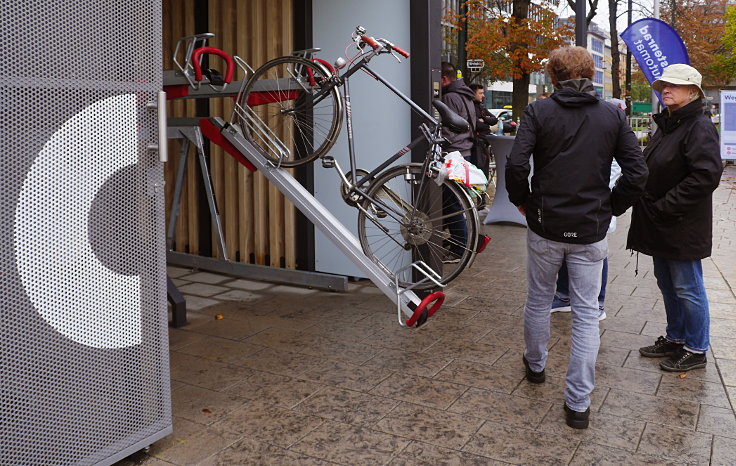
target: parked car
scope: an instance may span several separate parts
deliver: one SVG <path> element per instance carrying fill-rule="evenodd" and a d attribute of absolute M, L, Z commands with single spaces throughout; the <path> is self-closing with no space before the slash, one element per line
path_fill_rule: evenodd
<path fill-rule="evenodd" d="M 512 118 L 512 110 L 510 109 L 506 109 L 500 108 L 502 109 L 489 109 L 489 112 L 498 118 L 505 121 L 506 120 L 511 120 Z"/>
<path fill-rule="evenodd" d="M 489 109 L 489 112 L 503 122 L 503 129 L 504 133 L 510 133 L 515 131 L 517 123 L 512 119 L 512 110 L 503 108 L 501 109 Z"/>

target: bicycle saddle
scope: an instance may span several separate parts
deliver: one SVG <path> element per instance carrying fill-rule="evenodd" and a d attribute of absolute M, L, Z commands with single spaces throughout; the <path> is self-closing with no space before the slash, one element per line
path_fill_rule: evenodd
<path fill-rule="evenodd" d="M 463 133 L 470 130 L 470 125 L 466 120 L 451 110 L 448 106 L 438 99 L 433 99 L 432 104 L 439 113 L 442 124 L 454 133 Z"/>

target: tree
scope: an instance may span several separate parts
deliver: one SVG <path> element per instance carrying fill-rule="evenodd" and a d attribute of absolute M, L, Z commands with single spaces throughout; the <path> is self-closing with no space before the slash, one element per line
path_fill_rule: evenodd
<path fill-rule="evenodd" d="M 617 21 L 618 17 L 617 13 L 619 0 L 608 0 L 610 34 L 611 40 L 611 55 L 612 59 L 611 63 L 612 85 L 613 85 L 612 92 L 614 98 L 621 99 L 620 70 L 619 38 L 617 28 Z"/>
<path fill-rule="evenodd" d="M 714 56 L 714 67 L 717 75 L 727 78 L 725 80 L 736 78 L 736 5 L 731 5 L 727 7 L 725 18 L 724 31 L 721 42 L 722 46 L 720 51 Z M 728 85 L 728 82 L 723 83 Z"/>
<path fill-rule="evenodd" d="M 632 80 L 631 85 L 631 98 L 632 102 L 646 102 L 651 101 L 652 95 L 652 89 L 644 74 L 638 66 L 637 64 L 633 64 Z"/>
<path fill-rule="evenodd" d="M 531 4 L 531 0 L 466 0 L 467 12 L 465 16 L 455 14 L 446 19 L 459 28 L 467 24 L 466 50 L 468 58 L 481 59 L 485 61 L 484 77 L 494 80 L 513 79 L 513 118 L 519 117 L 528 103 L 528 90 L 531 72 L 542 70 L 543 64 L 550 51 L 565 44 L 571 36 L 571 30 L 567 25 L 555 26 L 555 13 L 550 4 L 545 0 L 538 4 Z"/>
<path fill-rule="evenodd" d="M 596 14 L 599 0 L 587 0 L 588 6 L 586 16 L 586 25 L 589 26 L 593 18 Z M 567 0 L 568 5 L 575 11 L 576 7 L 576 0 Z"/>
<path fill-rule="evenodd" d="M 703 76 L 704 85 L 717 85 L 727 82 L 734 74 L 728 74 L 726 69 L 719 65 L 718 55 L 723 53 L 724 23 L 724 15 L 728 1 L 724 0 L 664 0 L 661 10 L 661 19 L 669 23 L 678 33 L 685 43 L 692 66 L 699 70 Z"/>

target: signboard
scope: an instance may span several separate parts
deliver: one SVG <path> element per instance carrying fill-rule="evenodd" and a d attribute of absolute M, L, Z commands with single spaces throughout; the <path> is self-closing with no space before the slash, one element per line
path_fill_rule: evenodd
<path fill-rule="evenodd" d="M 469 70 L 474 71 L 479 71 L 484 68 L 485 63 L 483 59 L 468 59 L 466 62 L 466 66 Z"/>
<path fill-rule="evenodd" d="M 652 18 L 645 18 L 632 23 L 625 31 L 621 33 L 621 37 L 632 54 L 650 84 L 660 77 L 665 68 L 672 64 L 689 64 L 689 57 L 683 42 L 675 30 L 666 23 L 658 19 Z M 661 103 L 661 96 L 655 91 L 658 97 Z"/>
<path fill-rule="evenodd" d="M 720 117 L 721 147 L 721 157 L 725 160 L 736 160 L 736 90 L 721 90 Z"/>

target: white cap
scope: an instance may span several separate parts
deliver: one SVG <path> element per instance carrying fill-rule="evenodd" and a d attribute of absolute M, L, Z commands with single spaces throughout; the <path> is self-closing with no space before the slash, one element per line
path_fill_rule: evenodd
<path fill-rule="evenodd" d="M 685 64 L 674 64 L 667 67 L 663 72 L 661 77 L 652 83 L 652 88 L 661 93 L 665 83 L 668 83 L 678 85 L 692 85 L 697 87 L 701 97 L 706 97 L 701 87 L 702 77 L 700 73 L 693 67 Z"/>

